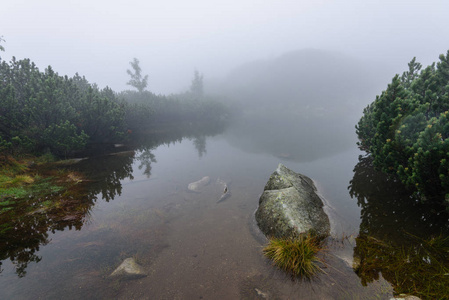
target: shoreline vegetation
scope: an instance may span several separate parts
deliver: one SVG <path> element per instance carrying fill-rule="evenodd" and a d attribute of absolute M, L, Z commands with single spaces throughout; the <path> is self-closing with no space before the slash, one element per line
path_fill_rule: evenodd
<path fill-rule="evenodd" d="M 13 57 L 10 63 L 0 60 L 0 161 L 2 165 L 2 177 L 0 189 L 0 199 L 23 196 L 30 187 L 37 185 L 40 179 L 27 174 L 27 157 L 49 157 L 53 160 L 80 157 L 94 148 L 113 149 L 113 144 L 135 144 L 142 135 L 172 128 L 190 126 L 200 123 L 217 124 L 225 123 L 229 117 L 229 111 L 227 107 L 213 98 L 203 94 L 203 76 L 195 71 L 190 90 L 183 93 L 166 96 L 154 94 L 146 90 L 148 76 L 143 76 L 137 58 L 130 63 L 132 70 L 127 70 L 132 79 L 127 83 L 138 91 L 127 90 L 117 93 L 108 87 L 101 89 L 77 74 L 72 77 L 58 75 L 49 65 L 42 73 L 30 59 L 17 60 Z"/>
<path fill-rule="evenodd" d="M 190 90 L 180 94 L 166 96 L 153 94 L 145 89 L 144 77 L 140 76 L 138 63 L 134 59 L 131 85 L 138 90 L 117 93 L 109 88 L 100 89 L 77 74 L 73 77 L 60 76 L 50 66 L 42 73 L 29 59 L 19 60 L 13 58 L 10 63 L 0 60 L 0 241 L 0 274 L 2 261 L 9 258 L 15 264 L 18 277 L 26 276 L 27 264 L 41 260 L 37 254 L 39 247 L 48 243 L 48 231 L 62 230 L 66 227 L 80 229 L 97 199 L 98 192 L 107 202 L 121 192 L 120 180 L 130 175 L 130 167 L 134 159 L 138 160 L 147 176 L 151 176 L 151 163 L 156 161 L 150 151 L 154 146 L 179 140 L 186 136 L 194 139 L 199 155 L 204 151 L 205 136 L 215 132 L 222 131 L 229 118 L 229 110 L 225 105 L 202 93 L 202 76 L 195 72 Z M 121 150 L 129 145 L 142 154 L 122 157 L 123 169 L 114 170 L 112 178 L 97 178 L 99 174 L 85 174 L 72 170 L 71 165 L 76 160 L 66 160 L 70 158 L 82 158 L 113 153 Z M 202 136 L 195 136 L 199 128 Z M 117 149 L 116 144 L 125 146 Z"/>
<path fill-rule="evenodd" d="M 349 187 L 351 196 L 357 198 L 358 203 L 362 208 L 362 222 L 354 251 L 354 257 L 358 257 L 361 262 L 355 270 L 363 285 L 379 279 L 380 274 L 392 285 L 396 294 L 408 294 L 418 296 L 422 299 L 449 299 L 449 241 L 448 230 L 449 192 L 449 50 L 446 55 L 439 55 L 439 61 L 425 68 L 413 58 L 408 65 L 409 69 L 401 75 L 396 75 L 386 89 L 369 105 L 364 109 L 363 115 L 356 127 L 359 148 L 368 154 L 364 157 L 359 157 L 359 163 L 354 170 L 356 174 Z M 426 205 L 429 211 L 420 217 L 424 224 L 433 228 L 418 228 L 419 219 L 407 227 L 401 228 L 401 217 L 414 219 Z M 385 174 L 386 188 L 384 192 L 390 194 L 376 199 L 375 195 L 380 193 L 381 182 L 373 182 L 373 173 L 380 171 Z M 397 222 L 397 228 L 388 232 L 378 228 L 388 225 L 391 221 L 381 215 L 387 215 Z M 372 186 L 372 192 L 358 189 L 363 185 Z M 440 219 L 439 226 L 433 226 L 432 219 Z M 398 216 L 381 212 L 390 210 Z M 368 164 L 372 167 L 364 170 L 363 164 Z M 408 232 L 412 231 L 420 231 L 417 235 Z M 398 193 L 401 188 L 406 192 Z"/>
<path fill-rule="evenodd" d="M 400 75 L 396 75 L 386 89 L 369 105 L 364 110 L 363 115 L 356 127 L 360 149 L 367 152 L 373 159 L 374 166 L 383 172 L 399 180 L 414 193 L 414 197 L 424 202 L 444 203 L 449 211 L 449 79 L 449 50 L 446 55 L 440 54 L 438 63 L 434 63 L 423 69 L 421 64 L 417 62 L 415 58 L 408 64 L 409 70 Z"/>

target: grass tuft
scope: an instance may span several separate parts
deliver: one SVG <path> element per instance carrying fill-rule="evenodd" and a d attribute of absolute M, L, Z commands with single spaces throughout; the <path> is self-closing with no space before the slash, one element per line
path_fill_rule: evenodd
<path fill-rule="evenodd" d="M 295 239 L 281 238 L 271 238 L 268 245 L 263 249 L 263 253 L 277 266 L 281 269 L 297 277 L 306 278 L 310 279 L 312 277 L 317 273 L 323 271 L 318 264 L 322 262 L 316 254 L 322 249 L 319 242 L 314 236 L 307 235 Z"/>
<path fill-rule="evenodd" d="M 11 185 L 9 186 L 15 187 L 20 186 L 24 184 L 30 184 L 34 182 L 34 180 L 31 176 L 27 175 L 16 175 L 12 180 L 8 182 Z"/>

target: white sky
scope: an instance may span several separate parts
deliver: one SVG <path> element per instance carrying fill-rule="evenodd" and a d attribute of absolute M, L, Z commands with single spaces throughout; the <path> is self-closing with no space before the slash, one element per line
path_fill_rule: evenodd
<path fill-rule="evenodd" d="M 2 43 L 7 52 L 0 52 L 2 59 L 8 60 L 13 56 L 20 58 L 29 58 L 37 64 L 42 71 L 49 64 L 61 75 L 73 76 L 76 72 L 102 87 L 108 85 L 117 91 L 129 88 L 126 84 L 128 77 L 126 70 L 134 56 L 139 59 L 144 73 L 149 75 L 149 89 L 156 93 L 177 92 L 189 86 L 196 67 L 206 78 L 223 77 L 229 70 L 246 61 L 275 57 L 289 51 L 305 48 L 337 50 L 363 59 L 379 61 L 398 66 L 398 74 L 404 70 L 408 61 L 414 56 L 425 65 L 437 60 L 439 54 L 444 53 L 449 49 L 449 0 L 313 0 L 264 0 L 157 0 L 141 0 L 111 1 L 81 0 L 74 1 L 60 0 L 2 0 L 0 7 L 0 35 L 7 41 Z"/>

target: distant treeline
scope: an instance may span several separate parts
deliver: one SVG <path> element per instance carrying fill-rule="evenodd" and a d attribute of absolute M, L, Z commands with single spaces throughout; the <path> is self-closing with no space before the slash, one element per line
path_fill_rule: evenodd
<path fill-rule="evenodd" d="M 385 91 L 371 104 L 365 108 L 364 113 L 357 126 L 357 133 L 360 140 L 359 147 L 371 154 L 374 160 L 374 165 L 386 173 L 395 175 L 407 186 L 415 191 L 415 195 L 424 201 L 443 202 L 449 207 L 449 50 L 446 55 L 440 55 L 440 61 L 421 70 L 422 66 L 413 59 L 409 64 L 409 70 L 401 76 L 396 75 Z"/>
<path fill-rule="evenodd" d="M 139 92 L 127 90 L 117 94 L 118 99 L 124 99 L 128 106 L 132 108 L 128 111 L 127 126 L 133 130 L 143 130 L 152 127 L 162 125 L 166 123 L 191 122 L 203 121 L 210 122 L 218 122 L 226 120 L 229 114 L 228 110 L 222 103 L 211 97 L 205 96 L 197 96 L 189 92 L 178 94 L 173 94 L 168 96 L 162 95 L 156 95 L 148 91 Z M 147 117 L 148 113 L 152 114 L 150 118 Z"/>
<path fill-rule="evenodd" d="M 228 112 L 224 105 L 206 97 L 189 92 L 168 96 L 155 95 L 148 91 L 126 91 L 117 93 L 108 87 L 101 89 L 77 74 L 72 77 L 60 76 L 49 66 L 43 73 L 29 59 L 17 60 L 13 58 L 11 62 L 0 61 L 0 155 L 18 155 L 26 153 L 40 154 L 50 152 L 58 156 L 68 156 L 75 150 L 83 150 L 91 143 L 116 143 L 126 141 L 131 133 L 167 122 L 173 123 L 225 120 Z"/>

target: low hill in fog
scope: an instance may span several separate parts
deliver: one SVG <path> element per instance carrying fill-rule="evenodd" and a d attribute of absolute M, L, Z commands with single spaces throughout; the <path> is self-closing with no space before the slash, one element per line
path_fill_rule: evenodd
<path fill-rule="evenodd" d="M 386 76 L 379 76 L 377 70 L 381 68 L 369 66 L 353 58 L 337 52 L 307 49 L 290 52 L 273 59 L 249 62 L 233 70 L 217 88 L 217 92 L 229 99 L 239 113 L 228 132 L 230 142 L 252 152 L 266 152 L 279 156 L 285 156 L 297 160 L 311 160 L 332 154 L 328 151 L 338 151 L 355 144 L 355 135 L 354 126 L 362 114 L 363 108 L 374 99 L 384 85 Z"/>
<path fill-rule="evenodd" d="M 246 107 L 250 107 L 254 104 L 273 107 L 280 105 L 289 107 L 293 105 L 320 108 L 325 110 L 347 108 L 351 107 L 357 109 L 364 106 L 372 101 L 380 86 L 376 79 L 376 71 L 362 62 L 338 52 L 308 49 L 304 49 L 287 53 L 274 59 L 249 62 L 233 70 L 220 86 L 219 91 L 233 100 L 240 102 Z"/>

